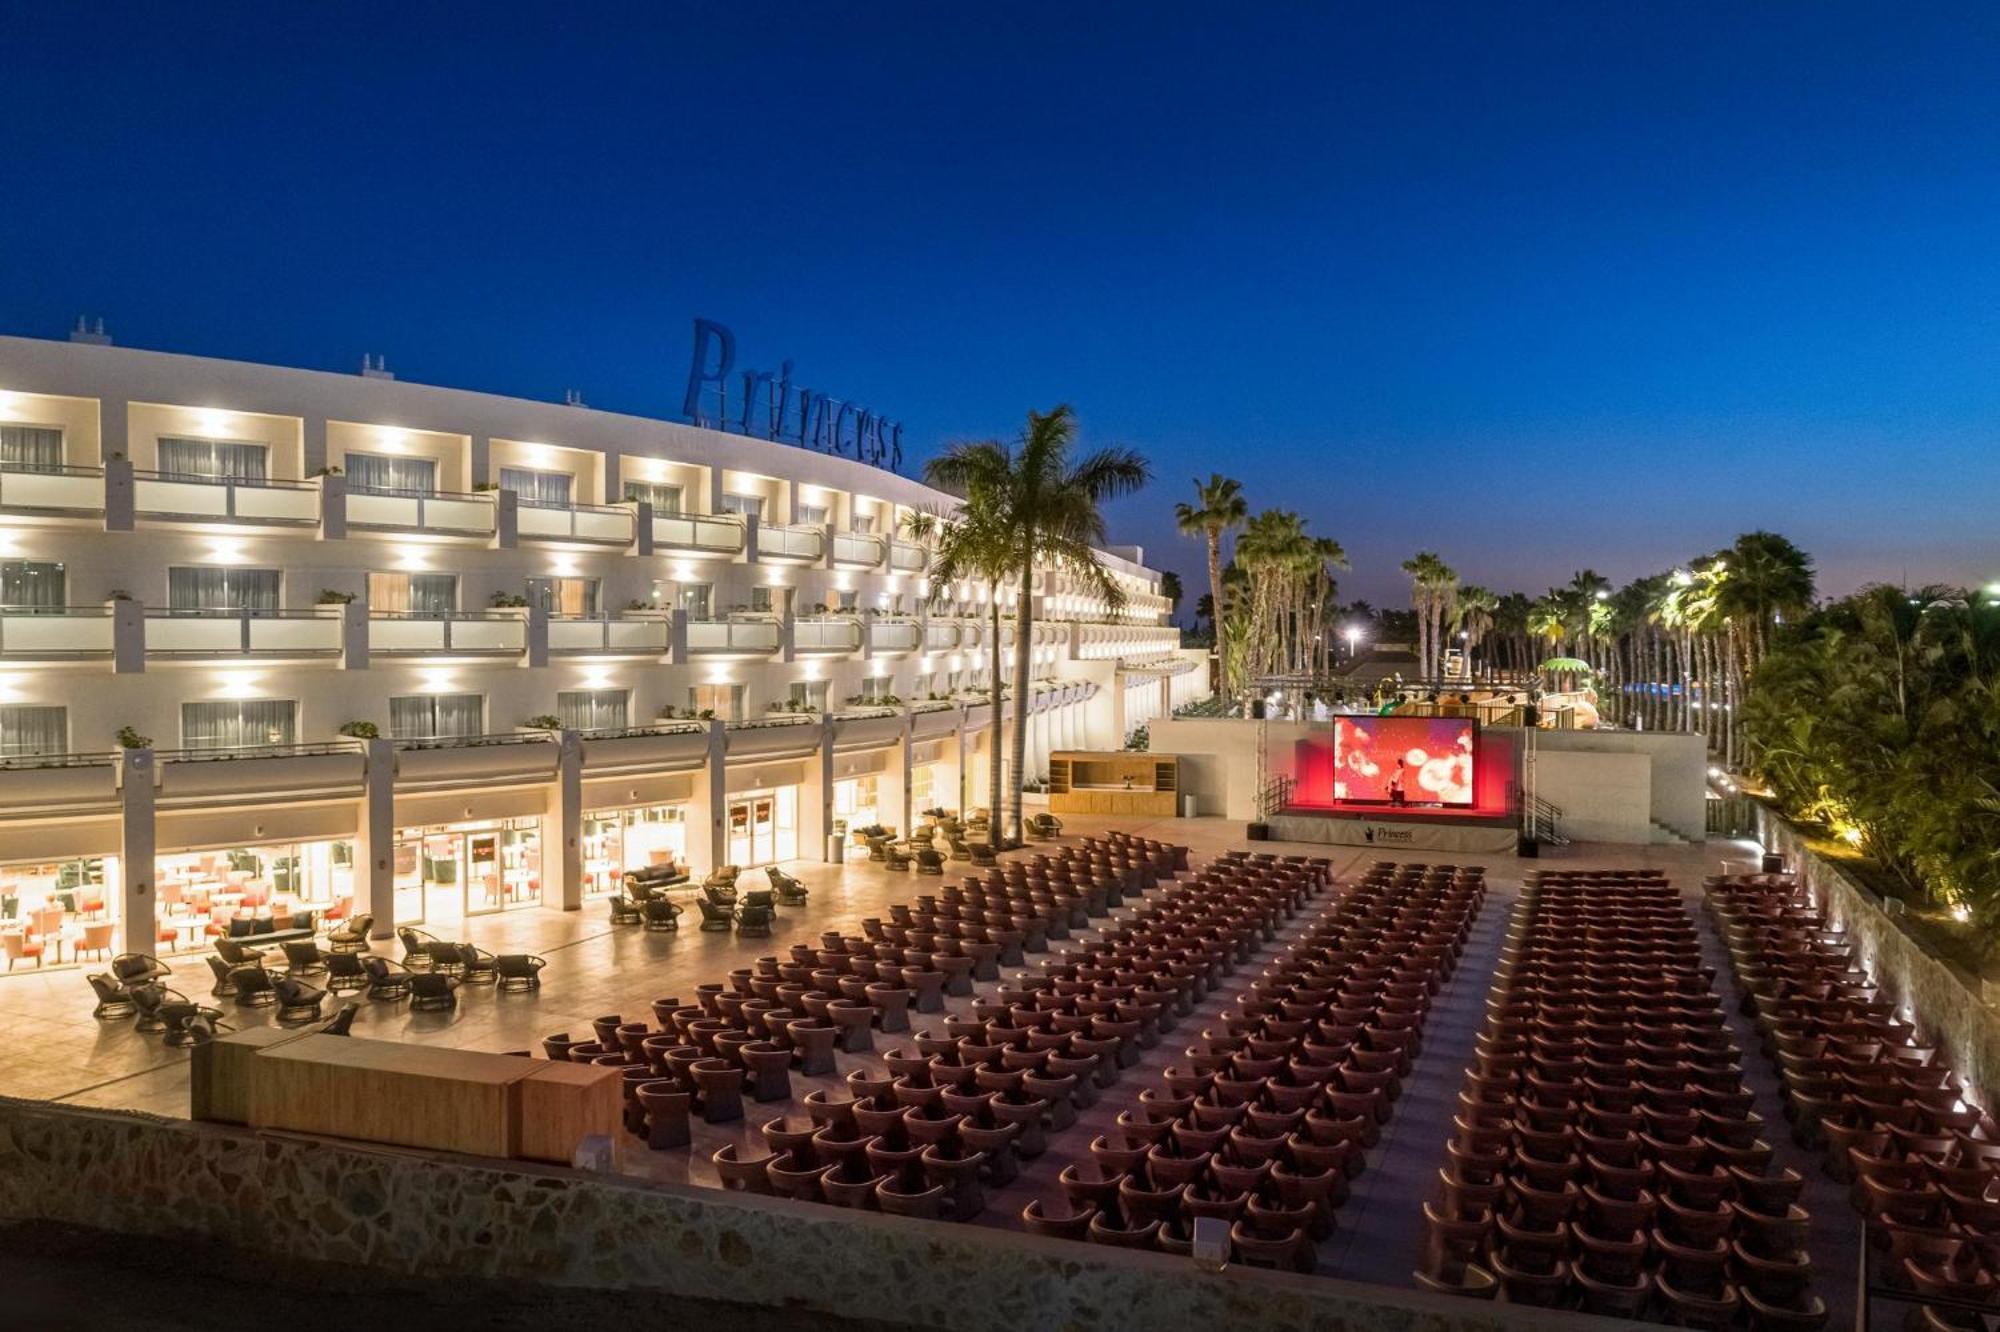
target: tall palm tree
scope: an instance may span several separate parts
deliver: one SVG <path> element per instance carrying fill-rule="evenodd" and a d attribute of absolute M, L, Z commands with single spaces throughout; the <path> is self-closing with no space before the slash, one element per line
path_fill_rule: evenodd
<path fill-rule="evenodd" d="M 1494 627 L 1496 614 L 1500 606 L 1500 598 L 1488 589 L 1475 585 L 1466 585 L 1459 588 L 1451 619 L 1451 627 L 1465 633 L 1467 668 L 1470 673 L 1473 657 Z"/>
<path fill-rule="evenodd" d="M 1441 658 L 1440 643 L 1444 619 L 1458 583 L 1458 575 L 1436 553 L 1424 551 L 1403 562 L 1401 568 L 1412 580 L 1412 607 L 1417 617 L 1420 676 L 1428 681 L 1436 676 Z"/>
<path fill-rule="evenodd" d="M 1197 499 L 1194 505 L 1183 502 L 1176 504 L 1175 515 L 1179 530 L 1183 535 L 1203 539 L 1205 547 L 1219 658 L 1226 660 L 1226 649 L 1223 641 L 1225 610 L 1221 547 L 1224 536 L 1240 527 L 1248 520 L 1249 510 L 1239 482 L 1213 472 L 1208 482 L 1194 481 Z M 1226 703 L 1232 683 L 1225 672 L 1222 683 Z"/>
<path fill-rule="evenodd" d="M 1185 595 L 1180 575 L 1174 570 L 1164 570 L 1159 585 L 1159 595 L 1168 601 L 1170 606 L 1170 617 L 1178 612 L 1179 606 Z"/>
<path fill-rule="evenodd" d="M 972 497 L 961 485 L 992 491 L 992 512 L 999 517 L 1012 549 L 1011 573 L 1018 581 L 1014 654 L 1015 725 L 1012 734 L 1008 816 L 1011 841 L 1023 840 L 1022 795 L 1028 733 L 1035 576 L 1040 569 L 1061 570 L 1082 581 L 1113 615 L 1124 609 L 1125 594 L 1100 561 L 1095 547 L 1107 539 L 1102 504 L 1141 488 L 1150 474 L 1144 459 L 1129 449 L 1107 447 L 1073 459 L 1077 425 L 1071 407 L 1063 404 L 1046 413 L 1030 411 L 1025 429 L 1012 444 L 990 441 L 954 446 L 927 465 L 927 479 L 940 488 Z"/>
<path fill-rule="evenodd" d="M 935 604 L 952 602 L 957 584 L 967 580 L 985 583 L 991 620 L 987 635 L 989 651 L 988 689 L 990 701 L 988 802 L 990 807 L 987 842 L 997 854 L 1003 839 L 1001 809 L 1004 721 L 1001 616 L 1002 592 L 1012 574 L 1014 551 L 1001 502 L 1004 495 L 1005 459 L 976 445 L 954 448 L 954 492 L 962 499 L 959 509 L 949 517 L 925 512 L 905 521 L 911 539 L 937 538 L 930 569 L 930 594 Z M 946 488 L 932 470 L 937 459 L 927 469 L 932 484 Z"/>

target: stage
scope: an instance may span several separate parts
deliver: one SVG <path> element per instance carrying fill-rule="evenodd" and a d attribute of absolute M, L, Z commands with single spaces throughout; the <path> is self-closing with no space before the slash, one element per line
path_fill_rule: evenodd
<path fill-rule="evenodd" d="M 1267 820 L 1274 839 L 1338 845 L 1481 854 L 1512 854 L 1517 848 L 1520 818 L 1515 811 L 1471 808 L 1404 807 L 1376 804 L 1340 806 L 1290 805 Z"/>

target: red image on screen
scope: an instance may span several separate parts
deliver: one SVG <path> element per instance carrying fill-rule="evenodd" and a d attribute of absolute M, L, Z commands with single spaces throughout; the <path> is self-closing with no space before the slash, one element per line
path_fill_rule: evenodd
<path fill-rule="evenodd" d="M 1475 723 L 1460 719 L 1341 716 L 1335 719 L 1334 750 L 1334 800 L 1392 803 L 1400 789 L 1402 801 L 1410 805 L 1472 805 L 1474 800 L 1473 773 Z"/>

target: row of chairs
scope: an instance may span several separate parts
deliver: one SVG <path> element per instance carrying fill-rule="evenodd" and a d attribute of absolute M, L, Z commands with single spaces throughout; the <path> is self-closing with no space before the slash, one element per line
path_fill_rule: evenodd
<path fill-rule="evenodd" d="M 1432 1290 L 1632 1318 L 1656 1317 L 1691 1326 L 1802 1329 L 1823 1325 L 1827 1307 L 1809 1288 L 1808 1215 L 1796 1203 L 1804 1182 L 1793 1170 L 1771 1174 L 1772 1153 L 1709 969 L 1702 964 L 1694 924 L 1677 891 L 1655 872 L 1533 874 L 1513 916 L 1472 1066 L 1466 1070 L 1438 1197 L 1426 1205 L 1427 1247 L 1416 1279 Z"/>
<path fill-rule="evenodd" d="M 1926 1301 L 1994 1305 L 2000 1264 L 2000 1126 L 1968 1099 L 1954 1071 L 1858 962 L 1852 945 L 1788 874 L 1716 876 L 1705 882 L 1705 897 L 1744 989 L 1744 1009 L 1755 1016 L 1761 1040 L 1780 1068 L 1794 1141 L 1821 1154 L 1825 1173 L 1848 1187 L 1850 1201 L 1867 1220 L 1873 1247 L 1865 1257 L 1882 1281 Z M 1938 1328 L 1979 1327 L 1980 1314 L 1940 1302 L 1919 1307 L 1921 1325 Z"/>
<path fill-rule="evenodd" d="M 1332 1233 L 1335 1212 L 1362 1166 L 1364 1147 L 1377 1140 L 1416 1051 L 1432 997 L 1453 968 L 1484 896 L 1477 871 L 1382 865 L 1323 904 L 1307 930 L 1278 956 L 1184 1056 L 1118 1120 L 1117 1131 L 1091 1143 L 1091 1161 L 1062 1171 L 1063 1209 L 1035 1199 L 1023 1211 L 1022 1224 L 1032 1232 L 1117 1245 L 1188 1253 L 1197 1222 L 1212 1217 L 1227 1224 L 1234 1257 L 1248 1264 L 1310 1271 L 1316 1265 L 1315 1242 Z M 1331 868 L 1325 860 L 1253 860 L 1240 853 L 1209 872 L 1288 897 L 1288 915 L 1328 892 Z"/>

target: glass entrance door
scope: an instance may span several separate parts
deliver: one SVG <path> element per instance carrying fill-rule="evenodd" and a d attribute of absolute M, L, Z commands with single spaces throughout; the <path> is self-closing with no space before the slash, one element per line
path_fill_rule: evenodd
<path fill-rule="evenodd" d="M 772 864 L 797 858 L 796 786 L 775 791 L 754 793 L 733 800 L 729 806 L 727 855 L 729 862 L 745 868 Z"/>

